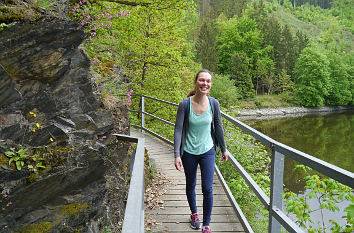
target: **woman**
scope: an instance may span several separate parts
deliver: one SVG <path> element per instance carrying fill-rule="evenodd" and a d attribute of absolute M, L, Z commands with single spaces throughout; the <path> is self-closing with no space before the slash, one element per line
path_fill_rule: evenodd
<path fill-rule="evenodd" d="M 186 180 L 186 194 L 191 212 L 190 219 L 190 224 L 193 229 L 200 229 L 200 221 L 198 215 L 196 203 L 196 196 L 195 192 L 197 168 L 198 164 L 200 165 L 202 182 L 203 202 L 203 222 L 202 233 L 212 233 L 209 224 L 211 219 L 211 215 L 213 202 L 213 184 L 215 157 L 215 150 L 218 145 L 221 149 L 222 155 L 222 161 L 228 161 L 228 155 L 225 144 L 221 118 L 219 102 L 215 99 L 209 96 L 209 92 L 212 84 L 212 77 L 210 71 L 203 69 L 197 73 L 194 81 L 195 89 L 188 94 L 187 98 L 180 102 L 177 113 L 174 135 L 174 144 L 175 166 L 177 170 L 181 171 L 184 169 Z"/>

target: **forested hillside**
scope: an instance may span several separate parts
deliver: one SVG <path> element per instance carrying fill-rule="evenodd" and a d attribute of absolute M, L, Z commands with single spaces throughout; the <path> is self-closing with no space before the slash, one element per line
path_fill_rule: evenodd
<path fill-rule="evenodd" d="M 348 1 L 318 2 L 310 1 L 295 2 L 285 1 L 280 2 L 252 1 L 201 1 L 200 5 L 204 12 L 201 17 L 199 30 L 196 41 L 196 54 L 203 66 L 208 67 L 217 73 L 228 76 L 234 83 L 241 98 L 251 98 L 255 95 L 262 94 L 276 94 L 287 93 L 296 96 L 297 104 L 306 106 L 339 105 L 353 104 L 353 34 L 353 5 Z"/>
<path fill-rule="evenodd" d="M 190 1 L 175 0 L 171 1 L 120 1 L 116 0 L 100 1 L 84 1 L 71 1 L 70 15 L 78 21 L 90 35 L 84 46 L 93 60 L 94 70 L 104 76 L 104 80 L 96 80 L 98 85 L 103 88 L 103 94 L 115 92 L 117 86 L 121 86 L 127 93 L 131 88 L 135 94 L 147 94 L 176 102 L 183 98 L 188 90 L 193 88 L 192 81 L 194 73 L 202 67 L 214 71 L 214 86 L 212 93 L 225 107 L 238 106 L 238 101 L 251 99 L 258 95 L 271 94 L 280 95 L 293 104 L 305 106 L 340 105 L 350 105 L 354 103 L 353 54 L 353 18 L 354 12 L 352 0 L 318 1 L 272 1 L 226 0 L 212 1 L 208 0 Z M 117 71 L 125 75 L 124 80 L 116 78 Z M 39 1 L 49 8 L 48 1 Z"/>

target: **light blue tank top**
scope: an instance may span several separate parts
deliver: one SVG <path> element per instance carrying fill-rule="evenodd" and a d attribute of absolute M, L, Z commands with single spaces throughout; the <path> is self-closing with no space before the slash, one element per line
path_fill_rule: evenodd
<path fill-rule="evenodd" d="M 189 128 L 184 149 L 187 152 L 191 154 L 198 155 L 203 154 L 209 151 L 213 146 L 213 141 L 211 135 L 212 112 L 211 110 L 210 101 L 207 109 L 203 114 L 196 114 L 192 107 L 192 101 L 190 100 Z"/>

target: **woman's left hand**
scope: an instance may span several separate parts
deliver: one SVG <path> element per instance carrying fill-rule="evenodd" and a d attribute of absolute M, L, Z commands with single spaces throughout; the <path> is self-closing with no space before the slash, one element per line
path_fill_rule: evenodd
<path fill-rule="evenodd" d="M 221 159 L 224 163 L 225 162 L 227 161 L 229 156 L 227 152 L 222 152 Z"/>

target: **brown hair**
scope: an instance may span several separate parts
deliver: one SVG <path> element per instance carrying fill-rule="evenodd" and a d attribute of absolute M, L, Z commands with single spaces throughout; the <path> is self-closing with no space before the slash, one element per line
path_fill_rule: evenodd
<path fill-rule="evenodd" d="M 211 71 L 210 71 L 206 69 L 201 69 L 203 70 L 198 71 L 195 77 L 194 82 L 196 82 L 198 78 L 200 73 L 207 73 L 211 75 L 212 77 L 212 75 Z M 195 89 L 191 90 L 187 95 L 187 97 L 189 97 L 195 95 L 196 91 Z"/>

